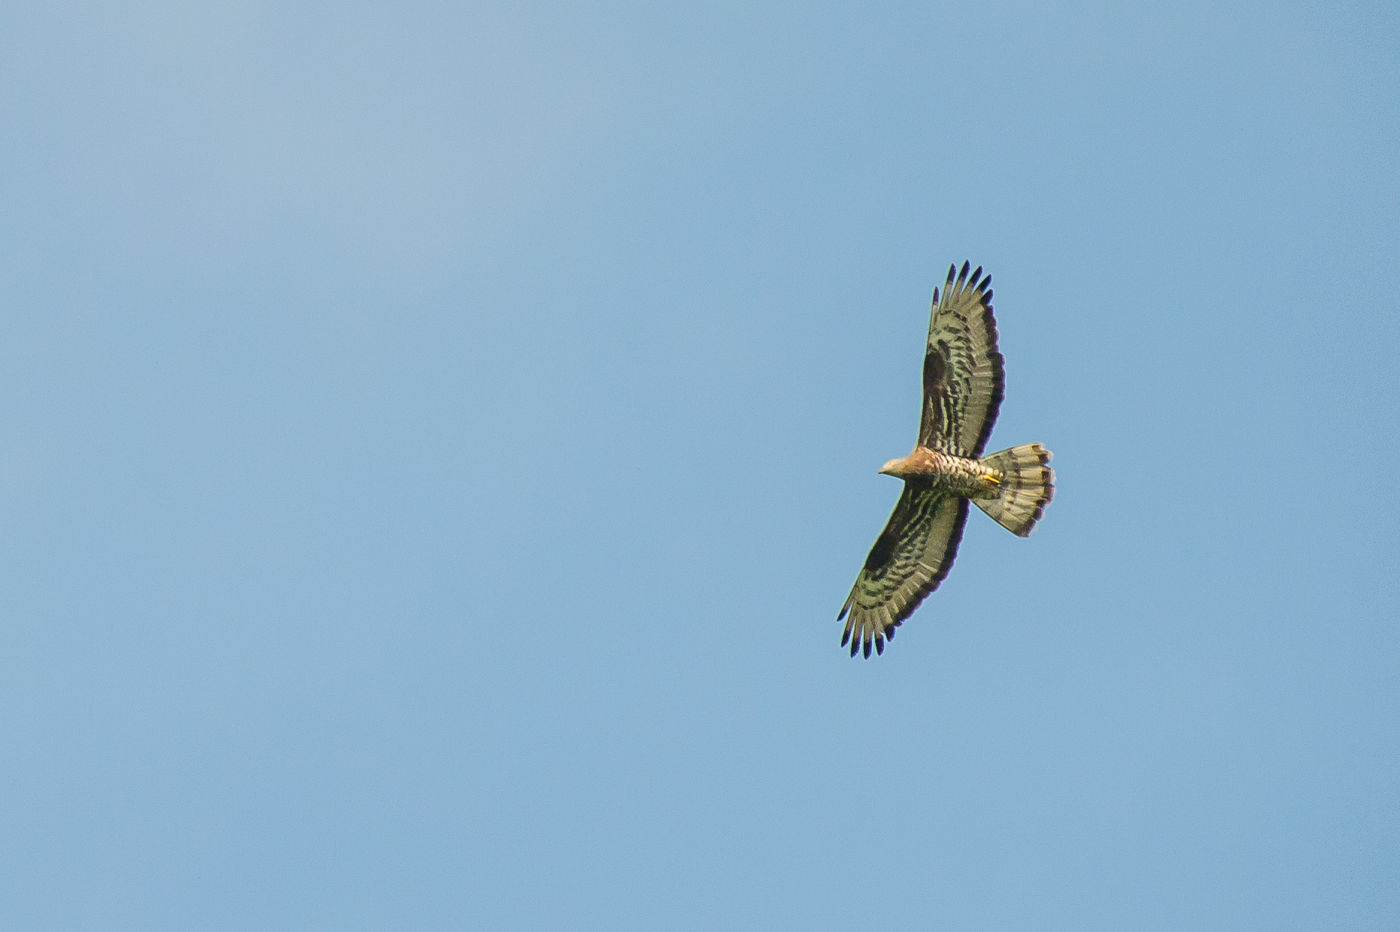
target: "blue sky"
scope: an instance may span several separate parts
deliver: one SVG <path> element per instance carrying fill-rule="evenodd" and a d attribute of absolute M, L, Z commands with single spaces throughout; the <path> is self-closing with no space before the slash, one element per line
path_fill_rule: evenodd
<path fill-rule="evenodd" d="M 0 708 L 7 748 L 0 786 L 0 924 L 8 928 L 1393 928 L 1400 923 L 1400 528 L 1389 470 L 1400 458 L 1400 16 L 1392 4 L 994 5 L 19 3 L 0 14 L 0 268 L 6 296 L 0 374 L 8 428 L 0 434 Z M 991 449 L 1039 439 L 1055 451 L 1059 492 L 1034 538 L 1020 541 L 974 512 L 954 571 L 878 661 L 848 660 L 835 616 L 899 489 L 876 469 L 912 445 L 929 296 L 952 261 L 991 271 L 1009 384 Z"/>

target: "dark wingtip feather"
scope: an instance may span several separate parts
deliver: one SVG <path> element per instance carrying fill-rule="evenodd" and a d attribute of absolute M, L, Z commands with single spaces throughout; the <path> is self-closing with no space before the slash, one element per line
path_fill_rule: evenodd
<path fill-rule="evenodd" d="M 966 259 L 958 275 L 959 284 L 965 282 L 970 268 L 970 262 Z"/>
<path fill-rule="evenodd" d="M 882 655 L 884 648 L 884 638 L 878 635 L 875 640 L 876 651 L 877 655 Z"/>
<path fill-rule="evenodd" d="M 951 286 L 955 278 L 956 272 L 956 263 L 950 265 L 950 266 L 945 285 Z"/>
<path fill-rule="evenodd" d="M 937 305 L 939 298 L 939 287 L 935 285 L 932 301 L 934 305 Z"/>
<path fill-rule="evenodd" d="M 869 659 L 871 652 L 871 641 L 869 637 L 865 637 L 863 644 L 863 659 Z"/>

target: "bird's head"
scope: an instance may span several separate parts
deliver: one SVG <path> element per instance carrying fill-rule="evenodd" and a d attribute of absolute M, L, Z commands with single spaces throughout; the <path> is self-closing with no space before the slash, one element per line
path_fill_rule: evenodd
<path fill-rule="evenodd" d="M 888 461 L 879 471 L 880 474 L 903 478 L 904 472 L 905 460 L 901 458 Z"/>

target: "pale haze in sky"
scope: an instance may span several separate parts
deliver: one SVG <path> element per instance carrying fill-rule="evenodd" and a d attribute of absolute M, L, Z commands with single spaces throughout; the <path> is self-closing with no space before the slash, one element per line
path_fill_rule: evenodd
<path fill-rule="evenodd" d="M 1395 929 L 1400 921 L 1400 225 L 1400 9 L 1392 3 L 964 4 L 20 3 L 0 12 L 0 281 L 4 281 L 0 453 L 1 927 L 8 929 Z M 953 571 L 878 658 L 850 660 L 835 616 L 900 490 L 878 467 L 913 446 L 930 293 L 964 259 L 991 272 L 1008 385 L 989 451 L 1035 440 L 1055 451 L 1056 496 L 1032 538 L 1019 540 L 973 510 Z"/>

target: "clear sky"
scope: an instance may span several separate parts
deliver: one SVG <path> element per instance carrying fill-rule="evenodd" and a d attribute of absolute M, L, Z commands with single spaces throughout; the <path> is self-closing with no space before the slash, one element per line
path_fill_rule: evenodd
<path fill-rule="evenodd" d="M 6 424 L 0 435 L 0 927 L 15 929 L 907 928 L 912 929 L 1393 929 L 1400 926 L 1400 320 L 1400 10 L 1393 2 L 1232 4 L 82 3 L 18 0 L 0 12 L 0 389 Z M 913 444 L 929 297 L 951 261 L 991 271 L 1009 385 L 990 450 L 1039 439 L 1055 451 L 1059 493 L 1033 538 L 1020 541 L 974 510 L 955 569 L 879 659 L 850 661 L 835 616 L 900 487 L 875 470 Z"/>

